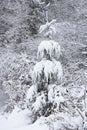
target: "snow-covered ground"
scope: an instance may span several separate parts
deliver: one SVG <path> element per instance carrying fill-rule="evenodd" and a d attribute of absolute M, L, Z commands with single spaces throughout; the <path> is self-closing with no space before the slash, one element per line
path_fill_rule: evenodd
<path fill-rule="evenodd" d="M 22 111 L 20 111 L 20 110 L 17 106 L 12 113 L 8 115 L 6 114 L 4 115 L 0 114 L 0 130 L 48 130 L 48 126 L 45 124 L 41 124 L 40 120 L 37 120 L 34 124 L 30 124 L 30 122 L 29 118 L 27 114 L 29 114 L 29 111 L 28 110 Z"/>

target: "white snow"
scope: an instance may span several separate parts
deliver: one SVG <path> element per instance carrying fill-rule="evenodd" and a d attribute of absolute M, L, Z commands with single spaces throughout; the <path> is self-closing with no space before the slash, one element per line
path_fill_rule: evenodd
<path fill-rule="evenodd" d="M 42 124 L 41 126 L 40 121 L 41 120 L 37 120 L 34 124 L 28 124 L 30 123 L 29 120 L 29 116 L 28 118 L 29 114 L 29 110 L 21 110 L 17 107 L 16 107 L 13 112 L 9 115 L 1 115 L 0 113 L 0 130 L 48 130 L 48 126 L 46 124 Z"/>
<path fill-rule="evenodd" d="M 60 130 L 60 127 L 63 130 L 65 130 L 65 128 L 68 129 L 76 130 L 74 129 L 82 130 L 83 128 L 83 122 L 81 117 L 79 116 L 75 116 L 75 117 L 71 115 L 70 114 L 65 112 L 66 113 L 62 112 L 57 112 L 47 117 L 43 117 L 43 116 L 38 119 L 34 124 L 30 124 L 29 114 L 30 116 L 29 110 L 25 109 L 27 110 L 21 110 L 17 107 L 16 107 L 11 114 L 7 115 L 0 115 L 0 130 L 48 130 L 52 128 L 54 128 L 54 130 Z M 85 121 L 84 127 L 87 128 L 87 124 Z"/>
<path fill-rule="evenodd" d="M 52 58 L 54 56 L 58 58 L 59 58 L 61 50 L 60 51 L 60 46 L 58 42 L 56 42 L 53 40 L 45 40 L 41 42 L 38 48 L 38 54 L 37 52 L 38 58 L 46 58 L 47 54 L 48 55 Z"/>

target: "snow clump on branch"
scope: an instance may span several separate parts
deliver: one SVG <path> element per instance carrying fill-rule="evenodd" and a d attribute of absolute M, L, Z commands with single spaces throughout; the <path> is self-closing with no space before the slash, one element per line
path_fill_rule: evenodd
<path fill-rule="evenodd" d="M 33 75 L 33 77 L 34 83 L 38 83 L 43 81 L 44 79 L 44 82 L 50 83 L 54 81 L 54 82 L 57 81 L 57 82 L 61 81 L 62 77 L 62 73 L 63 75 L 62 71 L 62 67 L 60 62 L 55 60 L 49 61 L 51 60 L 43 60 L 39 62 L 34 66 Z"/>
<path fill-rule="evenodd" d="M 55 40 L 45 40 L 41 42 L 38 48 L 38 53 L 37 54 L 39 59 L 45 58 L 50 59 L 53 57 L 56 58 L 54 57 L 59 58 L 60 57 L 61 51 L 59 43 L 54 41 Z"/>

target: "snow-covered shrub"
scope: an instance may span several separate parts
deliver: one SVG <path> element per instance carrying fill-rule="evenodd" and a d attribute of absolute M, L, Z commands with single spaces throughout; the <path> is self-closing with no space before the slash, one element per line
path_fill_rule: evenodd
<path fill-rule="evenodd" d="M 54 41 L 55 40 L 45 40 L 41 42 L 38 48 L 38 52 L 37 55 L 38 53 L 38 58 L 43 59 L 41 58 L 45 58 L 52 59 L 54 57 L 55 58 L 59 58 L 61 51 L 60 52 L 60 47 L 59 43 Z"/>
<path fill-rule="evenodd" d="M 29 88 L 32 83 L 31 75 L 30 72 L 33 65 L 33 64 L 32 60 L 31 62 L 28 56 L 26 55 L 28 54 L 22 54 L 20 55 L 9 52 L 11 51 L 7 52 L 7 50 L 3 55 L 1 59 L 0 60 L 1 61 L 0 68 L 0 76 L 1 80 L 0 78 L 2 84 L 2 88 L 4 92 L 5 93 L 7 94 L 9 98 L 8 98 L 5 111 L 7 112 L 12 111 L 15 105 L 17 105 L 21 107 L 24 105 L 26 92 L 28 88 Z"/>

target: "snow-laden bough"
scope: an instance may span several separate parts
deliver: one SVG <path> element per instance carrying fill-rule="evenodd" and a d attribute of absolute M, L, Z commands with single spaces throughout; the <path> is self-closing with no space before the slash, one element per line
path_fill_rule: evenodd
<path fill-rule="evenodd" d="M 49 83 L 57 81 L 59 84 L 62 79 L 63 71 L 62 70 L 62 66 L 60 62 L 55 60 L 49 61 L 51 60 L 43 60 L 39 62 L 34 66 L 32 77 L 32 78 L 35 84 L 36 82 L 36 84 L 43 81 Z"/>
<path fill-rule="evenodd" d="M 54 57 L 59 58 L 61 53 L 61 51 L 59 43 L 54 41 L 55 40 L 45 40 L 41 42 L 38 48 L 38 50 L 37 55 L 39 59 L 46 58 L 50 59 L 50 58 Z"/>

